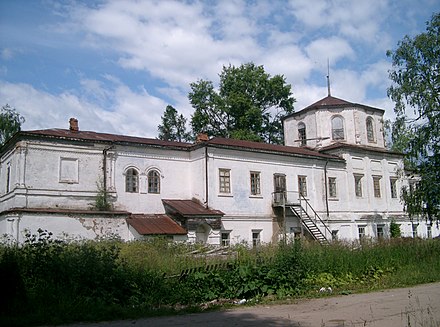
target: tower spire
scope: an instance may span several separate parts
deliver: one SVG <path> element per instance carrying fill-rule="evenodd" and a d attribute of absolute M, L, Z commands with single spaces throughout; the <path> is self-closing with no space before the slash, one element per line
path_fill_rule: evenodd
<path fill-rule="evenodd" d="M 327 70 L 328 68 L 327 77 L 327 84 L 328 92 L 328 96 L 331 96 L 330 81 L 329 65 L 329 58 L 327 58 Z"/>

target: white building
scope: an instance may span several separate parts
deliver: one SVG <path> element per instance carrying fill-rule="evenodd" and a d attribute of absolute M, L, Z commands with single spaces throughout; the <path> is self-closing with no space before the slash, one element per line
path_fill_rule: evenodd
<path fill-rule="evenodd" d="M 18 132 L 0 151 L 0 234 L 9 239 L 24 242 L 26 231 L 35 234 L 38 229 L 51 231 L 54 237 L 92 239 L 114 235 L 126 240 L 139 239 L 156 235 L 165 235 L 176 240 L 217 244 L 270 242 L 301 235 L 326 243 L 334 238 L 352 240 L 362 237 L 388 237 L 391 219 L 399 224 L 403 236 L 435 237 L 440 233 L 436 225 L 427 224 L 424 220 L 410 222 L 399 199 L 399 190 L 407 181 L 398 174 L 402 167 L 402 155 L 385 150 L 383 134 L 383 110 L 348 102 L 329 96 L 312 105 L 284 118 L 285 146 L 219 138 L 200 138 L 195 144 L 181 143 L 79 130 L 77 119 L 70 119 L 70 129 L 54 129 Z M 106 195 L 112 207 L 104 211 L 98 201 Z"/>

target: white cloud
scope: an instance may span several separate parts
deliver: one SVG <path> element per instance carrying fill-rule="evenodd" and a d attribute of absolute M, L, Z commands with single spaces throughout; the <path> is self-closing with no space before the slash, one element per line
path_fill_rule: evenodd
<path fill-rule="evenodd" d="M 333 34 L 339 34 L 354 39 L 359 39 L 371 44 L 375 44 L 381 37 L 380 24 L 387 18 L 384 14 L 388 9 L 388 0 L 377 0 L 372 2 L 371 0 L 359 0 L 355 1 L 347 0 L 336 0 L 332 1 L 324 0 L 311 1 L 307 0 L 291 0 L 290 3 L 292 14 L 309 29 L 317 29 L 324 28 Z"/>
<path fill-rule="evenodd" d="M 13 50 L 9 48 L 3 48 L 1 51 L 1 58 L 4 60 L 9 60 L 13 58 Z"/>
<path fill-rule="evenodd" d="M 355 59 L 355 52 L 347 41 L 341 38 L 333 36 L 334 37 L 316 39 L 306 46 L 305 50 L 310 59 L 317 62 L 324 63 L 329 59 L 333 64 L 337 62 L 342 59 Z"/>
<path fill-rule="evenodd" d="M 67 128 L 69 117 L 76 117 L 79 121 L 80 129 L 129 135 L 152 137 L 157 137 L 157 126 L 160 122 L 160 117 L 165 108 L 166 104 L 163 100 L 150 95 L 145 89 L 141 89 L 138 93 L 134 92 L 126 86 L 121 84 L 110 88 L 94 80 L 85 80 L 82 86 L 91 87 L 105 98 L 111 96 L 110 103 L 112 103 L 111 107 L 102 106 L 98 103 L 94 102 L 95 98 L 89 98 L 87 91 L 78 95 L 68 91 L 57 94 L 52 94 L 39 90 L 28 84 L 16 84 L 0 82 L 0 97 L 7 103 L 16 108 L 19 113 L 25 117 L 26 121 L 22 128 L 26 130 L 52 128 Z"/>

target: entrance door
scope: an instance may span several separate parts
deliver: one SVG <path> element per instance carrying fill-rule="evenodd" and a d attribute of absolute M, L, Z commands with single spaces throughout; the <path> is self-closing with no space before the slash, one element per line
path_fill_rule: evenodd
<path fill-rule="evenodd" d="M 286 175 L 282 174 L 274 174 L 274 201 L 275 203 L 279 203 L 283 202 L 285 198 L 286 186 Z"/>

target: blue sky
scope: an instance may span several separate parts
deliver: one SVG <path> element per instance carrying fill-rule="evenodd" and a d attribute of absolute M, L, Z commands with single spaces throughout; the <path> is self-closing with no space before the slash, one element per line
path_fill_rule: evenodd
<path fill-rule="evenodd" d="M 104 1 L 0 0 L 0 105 L 9 104 L 17 109 L 26 119 L 22 129 L 67 128 L 70 116 L 79 119 L 79 129 L 149 137 L 157 137 L 157 128 L 166 105 L 171 104 L 188 118 L 193 114 L 187 98 L 190 83 L 204 78 L 217 83 L 223 65 L 239 65 L 250 61 L 263 66 L 271 75 L 282 74 L 291 85 L 297 111 L 327 95 L 327 58 L 330 63 L 331 95 L 350 101 L 386 109 L 386 118 L 393 117 L 393 103 L 387 98 L 386 91 L 390 84 L 388 72 L 391 66 L 386 50 L 396 48 L 398 42 L 406 35 L 413 36 L 426 30 L 426 23 L 434 12 L 440 11 L 440 2 L 436 0 L 346 0 L 236 1 L 232 0 L 214 1 L 132 1 L 126 0 Z"/>

